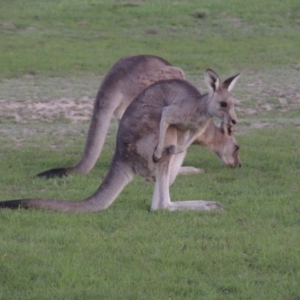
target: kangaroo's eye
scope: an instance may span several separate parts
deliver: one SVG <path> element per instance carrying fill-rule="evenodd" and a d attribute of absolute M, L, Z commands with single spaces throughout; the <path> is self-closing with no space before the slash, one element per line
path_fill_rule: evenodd
<path fill-rule="evenodd" d="M 220 101 L 220 105 L 222 108 L 226 108 L 227 106 L 227 102 L 222 101 L 221 103 Z"/>

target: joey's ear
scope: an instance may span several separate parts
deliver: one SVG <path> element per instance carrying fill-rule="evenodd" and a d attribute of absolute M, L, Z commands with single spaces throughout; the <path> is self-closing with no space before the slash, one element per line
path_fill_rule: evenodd
<path fill-rule="evenodd" d="M 230 92 L 234 87 L 240 75 L 240 73 L 237 74 L 227 79 L 223 82 L 222 86 Z"/>
<path fill-rule="evenodd" d="M 227 135 L 231 135 L 232 133 L 232 127 L 228 124 L 227 124 L 224 122 L 223 121 L 220 125 L 220 128 L 223 134 Z"/>
<path fill-rule="evenodd" d="M 220 79 L 217 73 L 216 73 L 212 70 L 211 69 L 207 69 L 205 73 L 205 81 L 210 91 L 211 92 L 215 92 L 217 90 L 220 85 Z"/>
<path fill-rule="evenodd" d="M 226 125 L 224 122 L 221 122 L 220 127 L 221 132 L 224 134 L 228 133 L 227 132 Z"/>

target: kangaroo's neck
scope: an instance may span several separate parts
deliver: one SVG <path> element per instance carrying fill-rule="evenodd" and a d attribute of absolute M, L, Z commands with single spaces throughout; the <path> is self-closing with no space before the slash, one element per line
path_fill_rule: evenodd
<path fill-rule="evenodd" d="M 202 116 L 202 118 L 206 119 L 210 119 L 212 116 L 209 109 L 209 96 L 206 92 L 206 94 L 201 95 L 201 100 L 199 104 L 197 113 Z"/>

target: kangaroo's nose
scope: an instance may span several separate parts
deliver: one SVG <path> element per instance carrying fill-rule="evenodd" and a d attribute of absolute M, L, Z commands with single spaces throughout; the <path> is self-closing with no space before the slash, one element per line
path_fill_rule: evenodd
<path fill-rule="evenodd" d="M 232 124 L 235 125 L 237 124 L 236 120 L 232 119 Z"/>

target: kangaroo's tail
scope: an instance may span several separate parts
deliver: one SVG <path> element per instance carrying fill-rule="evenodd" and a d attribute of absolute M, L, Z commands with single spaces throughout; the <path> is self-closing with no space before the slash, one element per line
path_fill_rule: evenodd
<path fill-rule="evenodd" d="M 20 207 L 23 208 L 41 208 L 59 211 L 70 211 L 79 212 L 104 210 L 110 206 L 118 196 L 123 189 L 133 178 L 134 174 L 131 168 L 128 164 L 113 160 L 110 170 L 103 182 L 96 192 L 91 196 L 81 201 L 68 201 L 42 198 L 38 199 L 31 198 L 27 199 L 9 200 L 0 202 L 0 208 L 4 208 L 15 209 Z"/>
<path fill-rule="evenodd" d="M 105 141 L 109 126 L 110 122 L 117 104 L 113 102 L 118 102 L 115 98 L 114 101 L 110 101 L 110 98 L 104 94 L 100 88 L 96 99 L 94 104 L 93 113 L 85 144 L 84 151 L 79 161 L 73 166 L 62 168 L 57 168 L 48 170 L 38 174 L 35 176 L 47 178 L 58 177 L 62 177 L 66 176 L 71 173 L 78 173 L 87 174 L 94 166 L 100 154 Z"/>

